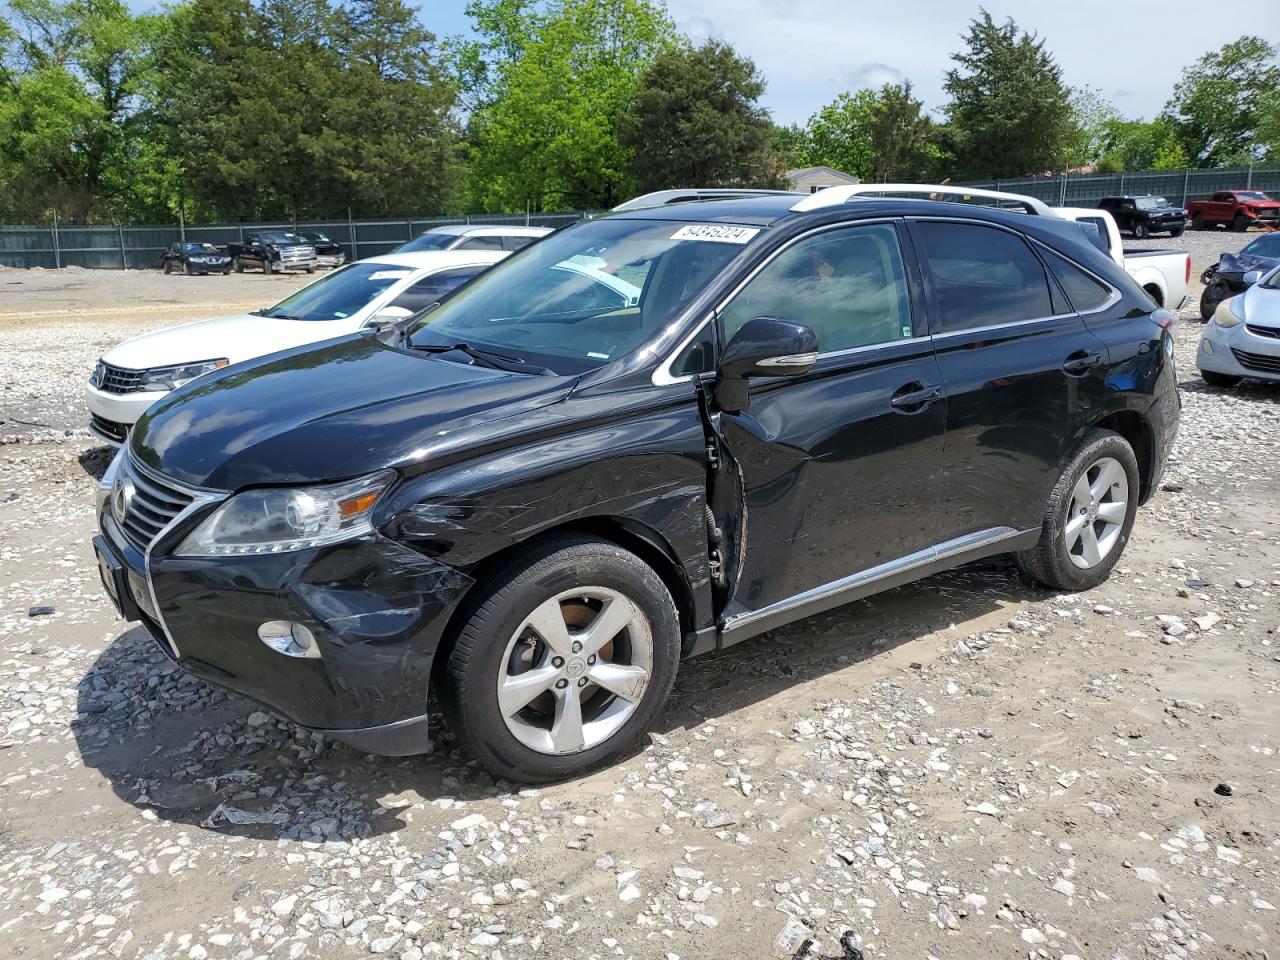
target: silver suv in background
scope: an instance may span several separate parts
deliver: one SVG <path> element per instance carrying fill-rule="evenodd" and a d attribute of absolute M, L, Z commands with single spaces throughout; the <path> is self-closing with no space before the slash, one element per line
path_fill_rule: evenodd
<path fill-rule="evenodd" d="M 454 224 L 434 227 L 395 249 L 394 253 L 421 252 L 436 250 L 474 250 L 514 252 L 523 248 L 538 239 L 552 232 L 552 228 L 527 226 Z"/>

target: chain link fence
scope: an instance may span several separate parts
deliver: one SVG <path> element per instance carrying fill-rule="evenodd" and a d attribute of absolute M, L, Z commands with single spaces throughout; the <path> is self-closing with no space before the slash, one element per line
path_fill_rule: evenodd
<path fill-rule="evenodd" d="M 1165 197 L 1176 205 L 1184 205 L 1188 200 L 1207 199 L 1215 190 L 1248 189 L 1280 194 L 1280 168 L 1267 169 L 1243 167 L 1168 171 L 1157 170 L 1114 174 L 1065 175 L 961 182 L 957 185 L 1029 195 L 1050 203 L 1062 206 L 1093 207 L 1104 197 L 1123 195 L 1155 195 Z"/>
<path fill-rule="evenodd" d="M 192 225 L 71 225 L 55 222 L 48 225 L 0 225 L 0 266 L 54 268 L 73 267 L 117 269 L 159 268 L 162 255 L 174 241 L 206 242 L 221 246 L 241 242 L 245 234 L 269 230 L 323 233 L 344 248 L 348 261 L 383 254 L 432 227 L 451 224 L 518 225 L 562 227 L 592 215 L 598 211 L 571 211 L 522 215 L 478 215 L 449 218 L 423 218 L 372 220 L 338 219 L 306 221 Z"/>

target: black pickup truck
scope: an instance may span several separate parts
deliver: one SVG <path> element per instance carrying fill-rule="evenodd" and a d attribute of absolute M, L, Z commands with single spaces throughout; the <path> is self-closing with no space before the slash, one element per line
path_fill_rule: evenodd
<path fill-rule="evenodd" d="M 239 274 L 247 267 L 256 267 L 268 274 L 279 271 L 304 270 L 308 273 L 313 273 L 318 265 L 316 248 L 297 234 L 285 231 L 266 232 L 245 234 L 242 243 L 230 243 L 227 247 L 233 269 Z"/>
<path fill-rule="evenodd" d="M 1173 237 L 1178 237 L 1185 231 L 1187 211 L 1179 207 L 1172 206 L 1166 198 L 1149 195 L 1133 196 L 1104 197 L 1098 204 L 1099 208 L 1110 212 L 1122 232 L 1130 232 L 1136 239 L 1143 239 L 1153 233 L 1167 232 Z"/>

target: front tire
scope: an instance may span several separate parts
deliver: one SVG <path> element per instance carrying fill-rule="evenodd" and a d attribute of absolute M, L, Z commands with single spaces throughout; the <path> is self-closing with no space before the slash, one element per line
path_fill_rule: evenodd
<path fill-rule="evenodd" d="M 1132 233 L 1135 239 L 1142 240 L 1148 237 L 1150 232 L 1147 224 L 1140 222 L 1136 222 L 1133 227 Z"/>
<path fill-rule="evenodd" d="M 1135 519 L 1140 490 L 1137 460 L 1129 443 L 1113 430 L 1093 429 L 1085 437 L 1054 486 L 1042 523 L 1041 537 L 1037 546 L 1016 555 L 1016 562 L 1025 575 L 1052 589 L 1070 591 L 1088 590 L 1104 582 L 1119 559 L 1128 540 Z"/>
<path fill-rule="evenodd" d="M 1199 212 L 1193 215 L 1191 222 L 1191 228 L 1196 231 L 1201 231 L 1205 229 L 1205 226 L 1203 217 Z"/>
<path fill-rule="evenodd" d="M 656 718 L 674 683 L 681 647 L 680 623 L 671 596 L 661 578 L 636 556 L 607 541 L 582 536 L 551 539 L 499 571 L 462 628 L 450 654 L 440 696 L 450 728 L 470 753 L 497 777 L 518 782 L 550 782 L 578 776 L 615 762 L 632 750 Z"/>
<path fill-rule="evenodd" d="M 1184 231 L 1184 227 L 1178 227 L 1170 230 L 1170 238 L 1177 238 L 1181 236 Z"/>
<path fill-rule="evenodd" d="M 1201 296 L 1199 309 L 1203 321 L 1207 322 L 1212 318 L 1221 302 L 1230 297 L 1230 292 L 1222 280 L 1214 280 L 1206 286 Z"/>
<path fill-rule="evenodd" d="M 237 274 L 243 273 L 244 269 L 243 264 L 238 257 L 232 259 L 232 267 Z"/>
<path fill-rule="evenodd" d="M 274 265 L 269 257 L 262 260 L 262 270 L 265 275 L 271 275 L 274 271 Z"/>
<path fill-rule="evenodd" d="M 1200 370 L 1201 375 L 1207 384 L 1214 387 L 1229 388 L 1237 385 L 1244 379 L 1240 376 L 1219 373 L 1211 371 Z"/>

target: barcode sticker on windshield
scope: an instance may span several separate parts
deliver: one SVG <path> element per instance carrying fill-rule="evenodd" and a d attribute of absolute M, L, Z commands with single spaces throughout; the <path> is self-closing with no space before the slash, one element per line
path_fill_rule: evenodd
<path fill-rule="evenodd" d="M 705 223 L 682 226 L 670 239 L 728 243 L 742 245 L 747 243 L 760 232 L 759 228 L 754 228 L 720 224 Z"/>

